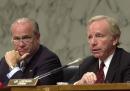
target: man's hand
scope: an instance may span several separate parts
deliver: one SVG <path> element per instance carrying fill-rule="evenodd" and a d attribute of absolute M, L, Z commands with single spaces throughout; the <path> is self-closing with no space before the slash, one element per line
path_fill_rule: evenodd
<path fill-rule="evenodd" d="M 6 52 L 5 57 L 5 59 L 9 67 L 13 69 L 15 66 L 16 68 L 17 63 L 22 60 L 26 58 L 29 54 L 30 53 L 25 53 L 24 55 L 20 56 L 18 51 L 12 50 L 13 51 Z"/>
<path fill-rule="evenodd" d="M 80 80 L 74 83 L 74 85 L 80 85 L 93 84 L 96 82 L 97 78 L 95 73 L 91 72 L 88 72 L 84 74 Z"/>

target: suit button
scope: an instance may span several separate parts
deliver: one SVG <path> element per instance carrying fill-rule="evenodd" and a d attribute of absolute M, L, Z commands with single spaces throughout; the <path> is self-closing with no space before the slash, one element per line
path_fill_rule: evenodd
<path fill-rule="evenodd" d="M 29 70 L 29 72 L 32 72 L 32 70 Z"/>

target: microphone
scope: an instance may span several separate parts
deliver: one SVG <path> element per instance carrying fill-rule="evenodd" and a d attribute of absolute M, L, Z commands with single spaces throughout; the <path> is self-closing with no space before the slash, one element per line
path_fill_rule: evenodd
<path fill-rule="evenodd" d="M 69 63 L 68 64 L 58 68 L 52 70 L 48 72 L 35 77 L 34 79 L 41 79 L 55 73 L 61 71 L 63 69 L 68 67 L 69 66 L 73 65 L 82 61 L 82 59 L 80 58 L 77 59 Z"/>

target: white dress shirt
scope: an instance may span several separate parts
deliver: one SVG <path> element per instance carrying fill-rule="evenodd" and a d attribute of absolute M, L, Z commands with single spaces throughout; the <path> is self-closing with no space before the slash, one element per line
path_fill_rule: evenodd
<path fill-rule="evenodd" d="M 105 79 L 109 68 L 109 66 L 113 57 L 114 53 L 112 53 L 105 61 L 104 59 L 104 63 L 105 65 L 103 71 L 104 71 Z M 100 66 L 100 65 L 102 61 L 99 59 L 99 66 Z M 100 67 L 99 67 L 99 68 L 100 68 Z"/>

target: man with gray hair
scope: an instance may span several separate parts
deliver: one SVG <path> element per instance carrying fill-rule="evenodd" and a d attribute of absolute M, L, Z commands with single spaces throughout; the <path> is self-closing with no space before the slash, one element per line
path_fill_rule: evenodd
<path fill-rule="evenodd" d="M 5 56 L 1 59 L 0 68 L 0 81 L 4 83 L 4 85 L 7 85 L 9 80 L 12 79 L 20 79 L 33 78 L 40 75 L 48 72 L 59 67 L 61 67 L 61 64 L 59 59 L 57 55 L 44 46 L 40 44 L 40 34 L 39 30 L 38 23 L 32 19 L 28 18 L 19 18 L 21 19 L 17 19 L 11 26 L 11 31 L 12 37 L 11 41 L 14 47 L 14 49 L 5 53 Z M 38 81 L 38 85 L 46 85 L 55 84 L 58 82 L 62 80 L 62 71 L 43 78 Z"/>
<path fill-rule="evenodd" d="M 76 85 L 94 84 L 97 83 L 118 83 L 130 81 L 130 53 L 127 52 L 123 49 L 118 47 L 119 43 L 119 39 L 121 34 L 121 32 L 117 23 L 116 20 L 108 16 L 100 15 L 93 17 L 88 21 L 86 29 L 87 31 L 87 35 L 89 47 L 92 54 L 92 56 L 85 58 L 83 63 L 81 64 L 79 68 L 79 72 L 75 75 L 71 81 Z"/>

